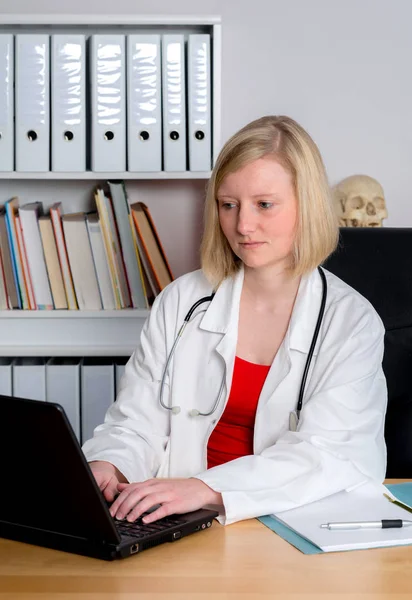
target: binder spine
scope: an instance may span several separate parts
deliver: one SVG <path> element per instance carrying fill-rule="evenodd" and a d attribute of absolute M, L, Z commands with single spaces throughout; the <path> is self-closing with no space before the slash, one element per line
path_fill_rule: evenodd
<path fill-rule="evenodd" d="M 52 170 L 63 172 L 81 172 L 86 170 L 85 123 L 85 35 L 52 35 L 52 44 L 51 102 L 52 110 Z"/>
<path fill-rule="evenodd" d="M 129 35 L 127 42 L 128 100 L 127 104 L 128 116 L 127 140 L 128 146 L 128 171 L 150 172 L 161 171 L 162 167 L 161 152 L 161 78 L 160 51 L 160 35 Z"/>
<path fill-rule="evenodd" d="M 28 358 L 15 358 L 12 364 L 12 378 L 13 394 L 17 397 L 31 399 L 41 401 L 46 401 L 46 387 L 45 358 Z"/>
<path fill-rule="evenodd" d="M 209 171 L 211 167 L 211 85 L 210 56 L 210 36 L 206 34 L 193 34 L 189 36 L 188 47 L 188 130 L 189 156 L 189 171 Z"/>
<path fill-rule="evenodd" d="M 126 168 L 125 77 L 125 35 L 93 35 L 91 44 L 92 82 L 92 171 L 124 172 Z"/>
<path fill-rule="evenodd" d="M 184 47 L 184 35 L 164 35 L 162 46 L 162 70 L 163 92 L 163 128 L 164 170 L 171 172 L 186 171 L 186 97 Z"/>
<path fill-rule="evenodd" d="M 37 34 L 17 34 L 16 39 L 15 53 L 16 61 L 16 86 L 15 90 L 16 122 L 16 170 L 24 172 L 49 172 L 50 133 L 49 80 L 49 36 Z"/>
<path fill-rule="evenodd" d="M 14 59 L 13 36 L 10 34 L 2 34 L 0 37 L 0 81 L 3 83 L 0 86 L 0 172 L 11 172 L 14 168 Z"/>

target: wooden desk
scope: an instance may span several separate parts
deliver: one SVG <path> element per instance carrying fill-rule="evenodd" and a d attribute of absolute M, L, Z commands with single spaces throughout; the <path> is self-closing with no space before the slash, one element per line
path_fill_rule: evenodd
<path fill-rule="evenodd" d="M 185 538 L 173 544 L 165 544 L 124 560 L 108 562 L 0 539 L 0 600 L 30 600 L 68 600 L 148 599 L 233 600 L 286 598 L 292 600 L 346 599 L 357 600 L 399 599 L 412 597 L 412 547 L 399 547 L 308 556 L 301 553 L 255 519 L 224 527 L 215 522 L 211 529 Z"/>

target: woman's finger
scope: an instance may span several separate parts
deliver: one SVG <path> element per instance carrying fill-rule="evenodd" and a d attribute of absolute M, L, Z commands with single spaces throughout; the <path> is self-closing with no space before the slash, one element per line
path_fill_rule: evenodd
<path fill-rule="evenodd" d="M 119 491 L 121 491 L 131 486 L 134 488 L 137 487 L 147 487 L 155 485 L 159 485 L 159 483 L 163 480 L 161 480 L 154 478 L 152 479 L 146 480 L 141 482 L 127 483 L 119 483 L 118 486 Z"/>
<path fill-rule="evenodd" d="M 167 495 L 160 493 L 147 495 L 144 499 L 143 497 L 138 504 L 133 507 L 131 511 L 127 515 L 127 521 L 133 522 L 137 519 L 143 514 L 151 509 L 155 506 L 160 504 L 167 503 L 168 499 Z"/>
<path fill-rule="evenodd" d="M 147 524 L 151 523 L 168 516 L 176 513 L 177 511 L 175 502 L 165 502 L 158 508 L 143 518 L 143 523 Z"/>
<path fill-rule="evenodd" d="M 100 488 L 103 493 L 105 499 L 109 502 L 113 502 L 114 499 L 117 493 L 117 485 L 118 481 L 115 475 L 113 475 L 108 481 L 103 483 L 105 484 L 100 487 Z"/>
<path fill-rule="evenodd" d="M 129 485 L 129 487 L 123 490 L 115 500 L 110 508 L 110 512 L 113 517 L 122 518 L 124 517 L 120 515 L 120 511 L 123 515 L 130 511 L 130 506 L 134 506 L 134 505 L 138 500 L 133 501 L 130 504 L 130 496 L 134 495 L 139 496 L 139 490 Z"/>

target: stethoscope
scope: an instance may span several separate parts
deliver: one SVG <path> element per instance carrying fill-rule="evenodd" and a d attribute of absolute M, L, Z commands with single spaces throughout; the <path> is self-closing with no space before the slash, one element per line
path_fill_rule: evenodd
<path fill-rule="evenodd" d="M 322 298 L 317 320 L 308 354 L 302 377 L 296 409 L 289 414 L 289 431 L 296 431 L 299 422 L 301 409 L 302 409 L 304 392 L 307 378 L 323 317 L 327 298 L 327 286 L 326 277 L 322 268 L 318 266 L 318 271 L 322 280 Z M 181 410 L 179 406 L 168 406 L 164 403 L 163 398 L 164 388 L 169 366 L 179 341 L 194 312 L 200 305 L 212 301 L 215 295 L 215 291 L 211 295 L 203 297 L 193 304 L 185 317 L 182 325 L 179 330 L 167 359 L 160 384 L 159 401 L 162 408 L 169 410 L 174 414 L 178 414 Z M 199 416 L 206 417 L 210 416 L 216 411 L 222 396 L 225 385 L 225 377 L 223 377 L 217 397 L 211 409 L 207 412 L 202 412 L 196 409 L 189 410 L 189 415 L 193 417 Z"/>

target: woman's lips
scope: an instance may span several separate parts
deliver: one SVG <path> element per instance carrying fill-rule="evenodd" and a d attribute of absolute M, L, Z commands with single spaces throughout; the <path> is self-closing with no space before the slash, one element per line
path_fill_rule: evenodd
<path fill-rule="evenodd" d="M 239 244 L 242 248 L 247 249 L 254 249 L 259 247 L 263 245 L 265 243 L 263 242 L 242 242 Z"/>

